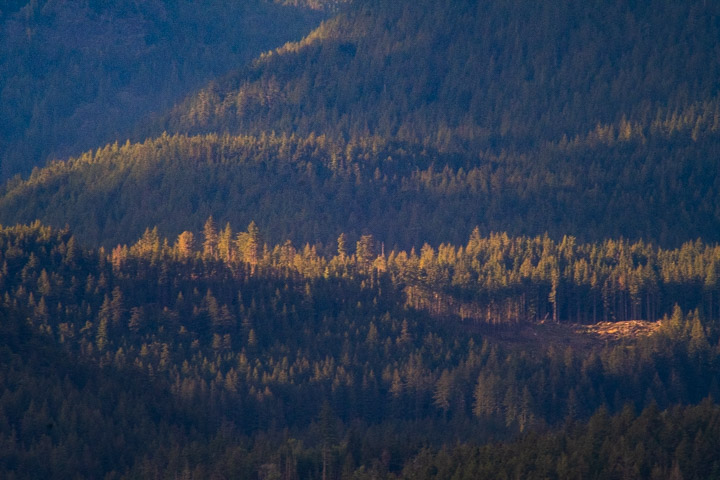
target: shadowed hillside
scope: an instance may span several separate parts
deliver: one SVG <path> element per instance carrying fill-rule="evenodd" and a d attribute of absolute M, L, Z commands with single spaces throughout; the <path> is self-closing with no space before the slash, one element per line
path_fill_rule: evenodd
<path fill-rule="evenodd" d="M 697 434 L 717 428 L 715 408 L 687 408 L 720 391 L 716 378 L 720 369 L 717 267 L 720 249 L 693 243 L 671 252 L 613 241 L 592 245 L 555 244 L 547 238 L 471 237 L 465 245 L 383 255 L 369 236 L 352 245 L 339 237 L 336 253 L 286 243 L 262 246 L 255 223 L 237 234 L 208 220 L 201 232 L 187 231 L 170 242 L 149 229 L 137 242 L 108 251 L 83 248 L 67 230 L 57 231 L 37 224 L 0 229 L 0 446 L 0 474 L 5 478 L 60 477 L 70 472 L 81 478 L 155 478 L 159 476 L 256 478 L 268 470 L 293 478 L 320 478 L 323 469 L 333 478 L 394 478 L 404 470 L 410 478 L 432 474 L 431 464 L 444 461 L 428 452 L 456 446 L 461 459 L 480 443 L 559 428 L 561 435 L 586 435 L 584 421 L 629 407 L 701 413 L 692 424 L 678 417 L 644 450 L 619 450 L 645 467 L 671 468 L 670 453 L 684 473 L 700 477 L 713 469 L 715 443 Z M 599 315 L 621 316 L 624 309 L 640 316 L 646 296 L 662 319 L 652 334 L 621 337 L 609 342 L 583 341 L 563 326 L 580 296 L 597 297 Z M 585 459 L 618 451 L 595 444 L 569 444 L 544 451 L 529 447 L 512 463 L 529 469 L 538 455 L 551 455 L 552 467 L 567 448 L 569 473 L 602 470 L 604 464 L 585 465 Z M 476 304 L 475 314 L 493 313 L 494 318 L 468 317 L 438 312 L 435 291 Z M 482 468 L 505 468 L 492 449 L 520 447 L 485 447 Z M 554 329 L 534 322 L 555 307 L 561 311 Z M 692 451 L 678 448 L 683 432 L 693 432 Z M 525 327 L 543 335 L 539 340 L 511 333 Z M 454 467 L 471 471 L 480 466 L 469 458 Z M 585 283 L 582 270 L 602 283 L 602 288 Z M 525 318 L 512 320 L 506 313 L 524 311 Z M 654 426 L 637 422 L 639 432 Z M 581 303 L 592 314 L 592 301 Z M 642 284 L 632 284 L 643 271 Z"/>
<path fill-rule="evenodd" d="M 476 224 L 484 234 L 494 231 L 531 235 L 547 232 L 556 240 L 567 234 L 588 241 L 621 236 L 675 246 L 692 239 L 720 240 L 720 202 L 716 160 L 720 145 L 720 102 L 718 95 L 719 8 L 715 2 L 572 2 L 562 7 L 552 3 L 523 1 L 396 2 L 378 0 L 353 3 L 299 42 L 287 44 L 193 94 L 167 114 L 138 129 L 157 140 L 117 148 L 111 144 L 89 155 L 35 173 L 29 181 L 9 184 L 0 203 L 0 222 L 30 222 L 37 218 L 59 227 L 68 222 L 84 240 L 109 244 L 130 240 L 156 224 L 166 235 L 176 235 L 187 221 L 196 228 L 209 216 L 241 226 L 256 218 L 273 241 L 332 242 L 342 230 L 356 239 L 367 230 L 389 245 L 406 247 L 462 241 Z M 205 137 L 160 137 L 163 131 L 210 135 Z"/>
<path fill-rule="evenodd" d="M 354 239 L 371 232 L 389 248 L 463 241 L 476 224 L 485 235 L 495 230 L 534 236 L 547 232 L 557 240 L 568 234 L 585 241 L 598 241 L 608 237 L 638 238 L 672 247 L 699 237 L 709 241 L 720 241 L 720 187 L 714 154 L 720 147 L 715 132 L 702 141 L 692 141 L 690 132 L 678 132 L 670 139 L 659 132 L 654 139 L 602 140 L 591 137 L 569 144 L 550 145 L 530 154 L 484 152 L 469 156 L 442 152 L 428 148 L 374 138 L 345 142 L 312 135 L 306 138 L 282 136 L 163 136 L 140 144 L 110 145 L 69 161 L 56 163 L 33 173 L 28 180 L 8 183 L 0 195 L 0 222 L 10 224 L 38 219 L 58 227 L 70 224 L 81 239 L 110 246 L 134 239 L 148 227 L 158 226 L 163 235 L 175 236 L 187 227 L 199 228 L 208 216 L 238 226 L 257 220 L 271 241 L 319 242 L 330 245 L 342 231 Z"/>
<path fill-rule="evenodd" d="M 717 400 L 720 396 L 720 3 L 708 1 L 569 0 L 563 3 L 522 0 L 314 0 L 166 2 L 8 1 L 0 9 L 0 152 L 4 175 L 56 154 L 65 157 L 0 186 L 0 285 L 0 478 L 207 478 L 344 480 L 450 478 L 601 478 L 702 479 L 720 477 Z M 311 30 L 306 37 L 257 56 L 258 52 Z"/>
<path fill-rule="evenodd" d="M 257 133 L 261 131 L 338 134 L 346 137 L 376 135 L 447 148 L 534 148 L 545 142 L 585 135 L 600 125 L 623 125 L 622 135 L 637 129 L 646 133 L 660 122 L 671 120 L 676 128 L 689 114 L 694 124 L 708 107 L 714 130 L 718 127 L 720 8 L 716 2 L 654 0 L 649 2 L 605 1 L 572 1 L 563 3 L 508 0 L 489 1 L 463 0 L 451 2 L 374 0 L 355 3 L 355 8 L 328 21 L 299 43 L 289 44 L 255 61 L 253 65 L 213 84 L 183 102 L 155 128 L 191 133 L 224 132 Z"/>
<path fill-rule="evenodd" d="M 229 2 L 212 0 L 201 2 L 155 0 L 139 2 L 124 0 L 80 2 L 72 1 L 41 0 L 4 2 L 0 7 L 0 179 L 6 179 L 16 173 L 28 173 L 34 166 L 43 165 L 48 158 L 61 158 L 114 140 L 127 138 L 136 122 L 148 113 L 169 108 L 175 102 L 211 79 L 238 67 L 263 51 L 300 37 L 318 24 L 321 15 L 303 9 L 284 7 L 259 0 Z"/>

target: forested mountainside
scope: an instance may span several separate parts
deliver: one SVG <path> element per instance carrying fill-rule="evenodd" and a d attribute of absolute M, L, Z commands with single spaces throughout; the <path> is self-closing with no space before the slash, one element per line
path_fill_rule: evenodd
<path fill-rule="evenodd" d="M 688 240 L 720 241 L 720 202 L 716 152 L 720 150 L 720 139 L 714 131 L 701 141 L 693 141 L 691 131 L 677 131 L 670 135 L 659 133 L 653 138 L 607 139 L 592 135 L 571 143 L 547 145 L 534 154 L 479 152 L 471 157 L 374 137 L 345 143 L 322 136 L 164 136 L 138 144 L 110 145 L 66 162 L 59 162 L 34 172 L 27 180 L 7 183 L 0 197 L 0 223 L 9 224 L 39 220 L 58 227 L 69 224 L 81 239 L 108 247 L 135 239 L 148 227 L 158 226 L 162 235 L 175 236 L 185 229 L 199 229 L 208 216 L 237 227 L 256 219 L 270 242 L 292 241 L 329 244 L 343 231 L 353 240 L 369 232 L 388 247 L 419 248 L 426 242 L 436 246 L 443 242 L 462 243 L 476 225 L 484 235 L 496 230 L 532 236 L 548 232 L 556 241 L 569 234 L 587 242 L 622 237 L 676 246 Z"/>
<path fill-rule="evenodd" d="M 709 1 L 362 0 L 134 1 L 10 1 L 0 7 L 0 177 L 23 171 L 55 155 L 64 157 L 0 186 L 0 280 L 0 478 L 368 479 L 483 478 L 717 478 L 720 474 L 717 400 L 720 396 L 720 74 L 720 3 Z"/>
<path fill-rule="evenodd" d="M 705 402 L 700 406 L 688 408 L 676 408 L 662 412 L 652 405 L 637 415 L 632 406 L 627 406 L 620 414 L 610 417 L 605 410 L 599 410 L 586 425 L 567 425 L 558 433 L 546 435 L 528 435 L 518 442 L 510 445 L 497 444 L 478 448 L 463 446 L 446 449 L 434 455 L 426 450 L 407 464 L 400 478 L 411 480 L 448 479 L 468 480 L 482 478 L 564 479 L 581 478 L 613 479 L 617 478 L 668 479 L 707 479 L 720 477 L 719 450 L 714 441 L 720 433 L 720 408 L 711 402 Z"/>
<path fill-rule="evenodd" d="M 284 7 L 260 0 L 233 2 L 210 0 L 204 2 L 155 0 L 139 2 L 126 0 L 86 1 L 27 0 L 4 2 L 0 5 L 0 179 L 4 180 L 17 173 L 27 174 L 34 166 L 43 165 L 48 158 L 63 158 L 130 135 L 135 123 L 150 112 L 165 109 L 209 80 L 236 68 L 264 51 L 290 40 L 297 40 L 320 23 L 320 16 L 305 9 Z"/>
<path fill-rule="evenodd" d="M 0 421 L 0 470 L 5 478 L 56 477 L 68 472 L 91 478 L 207 478 L 211 475 L 239 478 L 381 478 L 437 476 L 454 469 L 471 478 L 481 472 L 557 472 L 558 478 L 615 474 L 618 467 L 661 475 L 677 470 L 690 479 L 717 471 L 717 445 L 707 440 L 716 430 L 717 408 L 700 400 L 720 394 L 717 309 L 719 280 L 710 280 L 720 258 L 718 247 L 693 243 L 671 252 L 620 242 L 590 245 L 556 244 L 547 238 L 471 237 L 467 244 L 413 252 L 378 253 L 370 236 L 350 246 L 341 235 L 332 253 L 286 243 L 262 246 L 256 225 L 236 234 L 208 220 L 202 232 L 184 232 L 176 240 L 165 240 L 149 229 L 138 242 L 109 251 L 84 249 L 67 230 L 56 231 L 37 224 L 0 230 L 2 326 Z M 510 285 L 518 298 L 536 296 L 548 311 L 556 296 L 544 289 L 572 289 L 573 280 L 546 265 L 554 260 L 567 269 L 592 261 L 588 271 L 599 278 L 624 277 L 646 262 L 656 276 L 652 294 L 662 300 L 654 314 L 663 318 L 656 332 L 645 338 L 540 344 L 501 341 L 497 334 L 518 324 L 508 318 L 458 317 L 418 298 L 436 299 L 450 271 L 461 291 L 448 294 L 483 311 L 511 297 L 485 268 L 487 257 L 523 265 Z M 562 431 L 519 439 L 519 443 L 436 452 L 442 446 L 510 438 L 516 433 L 564 426 Z M 703 294 L 682 307 L 669 304 L 696 286 L 705 274 Z M 616 439 L 623 445 L 646 432 L 645 449 L 619 450 L 609 443 Z M 620 281 L 612 286 L 616 303 L 625 285 Z M 604 463 L 622 453 L 623 463 Z"/>
<path fill-rule="evenodd" d="M 620 136 L 643 135 L 664 122 L 671 132 L 688 120 L 701 133 L 710 125 L 717 130 L 720 63 L 720 4 L 703 0 L 630 2 L 621 0 L 546 2 L 508 0 L 406 1 L 369 0 L 354 3 L 354 8 L 326 22 L 299 43 L 291 43 L 256 60 L 253 64 L 191 96 L 148 132 L 205 133 L 209 132 L 256 133 L 264 131 L 327 134 L 355 137 L 372 135 L 464 151 L 493 147 L 525 150 L 567 137 L 584 136 L 598 127 L 613 126 Z"/>
<path fill-rule="evenodd" d="M 85 358 L 72 354 L 28 324 L 24 312 L 5 302 L 0 310 L 0 388 L 0 475 L 6 479 L 31 478 L 99 478 L 114 470 L 123 470 L 136 462 L 141 464 L 143 455 L 149 451 L 158 452 L 170 445 L 186 445 L 190 440 L 208 442 L 211 436 L 207 434 L 209 424 L 191 417 L 162 383 L 150 377 L 111 367 L 101 367 Z M 143 470 L 144 477 L 148 479 L 150 470 Z"/>
<path fill-rule="evenodd" d="M 286 45 L 191 96 L 168 114 L 139 128 L 140 144 L 109 146 L 37 172 L 28 180 L 7 185 L 0 203 L 0 222 L 9 223 L 41 220 L 57 227 L 70 224 L 80 239 L 107 246 L 130 241 L 155 224 L 163 235 L 174 236 L 185 228 L 199 228 L 208 216 L 240 226 L 256 218 L 271 241 L 332 242 L 343 231 L 353 239 L 370 232 L 389 246 L 420 247 L 423 243 L 462 242 L 476 224 L 483 234 L 503 230 L 515 235 L 572 235 L 587 242 L 622 237 L 675 246 L 692 239 L 720 240 L 720 202 L 716 156 L 720 148 L 720 103 L 717 84 L 720 47 L 717 2 L 570 2 L 563 6 L 545 2 L 392 2 L 380 0 L 354 3 L 299 42 Z"/>

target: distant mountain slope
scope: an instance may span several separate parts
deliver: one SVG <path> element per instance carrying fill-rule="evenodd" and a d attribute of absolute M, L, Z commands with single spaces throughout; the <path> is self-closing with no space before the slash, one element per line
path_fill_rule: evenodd
<path fill-rule="evenodd" d="M 202 2 L 155 0 L 139 2 L 123 0 L 81 2 L 73 1 L 40 0 L 4 2 L 0 7 L 0 180 L 19 172 L 26 173 L 50 157 L 64 157 L 129 135 L 130 129 L 144 114 L 169 107 L 180 98 L 211 79 L 241 65 L 261 52 L 302 36 L 320 21 L 320 14 L 294 8 L 284 7 L 260 0 L 233 2 L 211 0 Z"/>
<path fill-rule="evenodd" d="M 69 223 L 84 240 L 111 245 L 129 240 L 155 224 L 164 235 L 175 235 L 188 226 L 198 228 L 209 215 L 238 227 L 255 218 L 272 241 L 331 242 L 343 231 L 354 237 L 371 232 L 391 247 L 462 241 L 477 224 L 483 233 L 494 231 L 533 235 L 548 233 L 558 239 L 567 234 L 588 241 L 620 236 L 672 245 L 700 237 L 708 241 L 720 241 L 720 187 L 716 161 L 720 147 L 720 7 L 716 2 L 655 0 L 647 4 L 619 1 L 571 2 L 561 7 L 551 2 L 459 0 L 455 2 L 369 0 L 356 2 L 298 43 L 290 43 L 192 95 L 165 116 L 138 127 L 137 137 L 157 139 L 121 147 L 110 145 L 81 158 L 36 172 L 26 181 L 14 181 L 1 191 L 0 223 L 28 222 L 38 218 L 56 227 Z M 164 131 L 206 136 L 161 136 Z"/>
<path fill-rule="evenodd" d="M 290 44 L 254 62 L 253 66 L 211 85 L 186 100 L 155 125 L 154 130 L 192 133 L 223 132 L 257 133 L 261 131 L 338 134 L 346 137 L 376 135 L 413 142 L 460 148 L 512 147 L 524 149 L 567 136 L 585 135 L 599 124 L 617 124 L 624 120 L 646 130 L 656 121 L 681 115 L 691 106 L 713 101 L 717 115 L 720 69 L 720 4 L 703 0 L 631 2 L 622 0 L 546 2 L 506 0 L 410 1 L 369 0 L 355 3 L 354 9 L 327 22 L 298 44 Z"/>
<path fill-rule="evenodd" d="M 173 236 L 188 228 L 199 229 L 208 216 L 238 228 L 255 219 L 272 242 L 292 241 L 332 244 L 342 231 L 353 239 L 370 232 L 390 248 L 463 241 L 476 224 L 484 234 L 493 231 L 533 235 L 549 232 L 554 239 L 571 234 L 586 242 L 612 237 L 640 238 L 670 246 L 701 237 L 710 242 L 720 240 L 720 179 L 717 174 L 716 152 L 720 150 L 720 138 L 712 131 L 696 142 L 690 130 L 623 139 L 610 132 L 612 125 L 576 142 L 546 146 L 528 154 L 486 152 L 471 156 L 442 153 L 432 149 L 374 138 L 350 142 L 332 141 L 324 137 L 163 136 L 140 144 L 111 145 L 67 162 L 58 162 L 34 172 L 26 181 L 11 182 L 0 193 L 0 223 L 10 224 L 38 219 L 58 227 L 70 224 L 81 239 L 110 246 L 130 241 L 155 224 L 163 235 Z"/>

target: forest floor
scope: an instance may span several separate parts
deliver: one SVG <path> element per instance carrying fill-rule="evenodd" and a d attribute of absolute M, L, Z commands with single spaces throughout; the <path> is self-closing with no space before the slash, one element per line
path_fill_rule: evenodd
<path fill-rule="evenodd" d="M 582 348 L 622 342 L 648 336 L 657 331 L 662 326 L 660 321 L 653 322 L 641 320 L 631 320 L 618 322 L 601 322 L 589 325 L 570 323 L 562 323 L 546 322 L 522 325 L 518 328 L 494 330 L 483 332 L 488 336 L 504 343 L 515 344 L 530 344 L 540 347 L 547 347 L 551 346 L 565 348 L 565 347 Z"/>

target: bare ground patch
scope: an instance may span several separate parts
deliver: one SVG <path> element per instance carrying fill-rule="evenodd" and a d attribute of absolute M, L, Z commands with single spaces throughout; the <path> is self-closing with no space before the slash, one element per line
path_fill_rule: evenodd
<path fill-rule="evenodd" d="M 660 321 L 654 322 L 639 320 L 632 320 L 619 322 L 601 322 L 590 325 L 567 323 L 557 323 L 549 322 L 521 324 L 511 328 L 489 329 L 483 332 L 486 336 L 511 344 L 527 344 L 542 348 L 551 346 L 581 348 L 626 341 L 630 341 L 649 336 L 658 331 L 661 325 Z"/>

